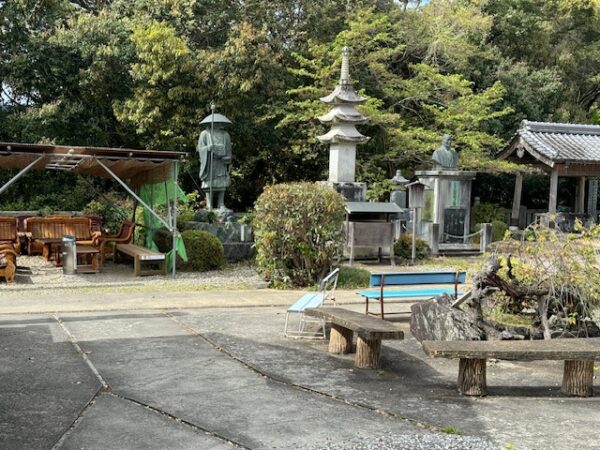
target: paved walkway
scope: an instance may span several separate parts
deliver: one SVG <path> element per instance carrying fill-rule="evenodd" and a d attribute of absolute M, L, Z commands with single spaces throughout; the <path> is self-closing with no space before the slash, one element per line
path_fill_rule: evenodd
<path fill-rule="evenodd" d="M 397 448 L 431 448 L 419 444 L 432 436 L 448 448 L 502 448 L 509 443 L 518 448 L 598 448 L 600 412 L 598 399 L 566 399 L 559 396 L 561 364 L 492 362 L 488 374 L 491 396 L 484 399 L 462 398 L 455 392 L 456 361 L 427 359 L 414 339 L 384 344 L 382 371 L 354 370 L 350 356 L 330 356 L 323 341 L 289 340 L 281 336 L 286 306 L 295 300 L 296 292 L 266 290 L 182 292 L 115 292 L 101 293 L 72 291 L 30 292 L 0 297 L 0 413 L 0 448 L 218 448 L 328 448 L 332 443 L 350 448 L 355 442 L 392 435 L 407 438 L 412 445 Z M 350 308 L 361 309 L 352 291 L 339 293 L 338 298 Z M 448 426 L 481 439 L 459 438 L 439 432 Z"/>

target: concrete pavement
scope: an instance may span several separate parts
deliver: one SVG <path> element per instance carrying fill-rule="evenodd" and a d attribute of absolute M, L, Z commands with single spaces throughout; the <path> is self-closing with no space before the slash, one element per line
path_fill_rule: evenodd
<path fill-rule="evenodd" d="M 599 448 L 600 400 L 560 398 L 561 363 L 548 362 L 513 363 L 493 360 L 488 369 L 489 397 L 482 399 L 460 398 L 455 389 L 457 361 L 428 359 L 414 339 L 384 342 L 382 370 L 354 370 L 351 355 L 329 355 L 323 341 L 291 340 L 282 337 L 285 309 L 299 293 L 263 289 L 239 291 L 164 292 L 70 291 L 30 292 L 0 297 L 0 425 L 0 447 L 5 448 L 284 448 L 325 448 L 330 442 L 351 444 L 355 439 L 392 433 L 414 437 L 451 428 L 489 441 L 489 446 L 546 449 Z M 339 292 L 338 299 L 350 309 L 362 309 L 353 291 Z M 406 321 L 399 320 L 398 325 L 406 329 Z"/>

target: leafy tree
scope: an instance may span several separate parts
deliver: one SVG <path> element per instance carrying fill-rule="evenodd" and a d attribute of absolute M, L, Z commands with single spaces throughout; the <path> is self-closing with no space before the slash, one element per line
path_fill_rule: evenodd
<path fill-rule="evenodd" d="M 192 132 L 196 123 L 199 91 L 196 75 L 197 65 L 195 58 L 183 39 L 177 36 L 174 29 L 165 23 L 154 22 L 144 26 L 135 26 L 131 38 L 135 46 L 136 60 L 131 66 L 131 75 L 133 79 L 132 95 L 122 101 L 116 101 L 114 107 L 117 119 L 126 124 L 133 124 L 143 146 L 150 149 L 185 150 L 194 139 Z"/>

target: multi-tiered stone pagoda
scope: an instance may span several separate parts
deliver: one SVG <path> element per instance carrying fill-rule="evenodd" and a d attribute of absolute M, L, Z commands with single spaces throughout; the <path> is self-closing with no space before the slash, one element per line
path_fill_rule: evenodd
<path fill-rule="evenodd" d="M 369 140 L 369 137 L 363 135 L 356 129 L 356 125 L 366 123 L 369 119 L 356 110 L 356 105 L 363 103 L 367 100 L 355 93 L 349 74 L 349 47 L 344 47 L 342 54 L 342 64 L 340 81 L 333 92 L 320 100 L 328 105 L 332 105 L 332 109 L 326 114 L 318 118 L 323 123 L 332 125 L 330 131 L 322 136 L 318 136 L 319 141 L 330 145 L 329 171 L 328 184 L 345 196 L 348 201 L 365 201 L 366 183 L 355 183 L 356 146 Z"/>

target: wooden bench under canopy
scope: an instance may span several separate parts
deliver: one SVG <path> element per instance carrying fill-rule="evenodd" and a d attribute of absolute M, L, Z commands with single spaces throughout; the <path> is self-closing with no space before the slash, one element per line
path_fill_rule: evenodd
<path fill-rule="evenodd" d="M 133 244 L 116 244 L 115 257 L 122 254 L 126 255 L 134 259 L 134 275 L 136 276 L 147 275 L 166 274 L 166 261 L 165 254 L 161 253 Z M 159 265 L 159 269 L 143 269 L 142 265 L 146 266 L 149 264 Z"/>

